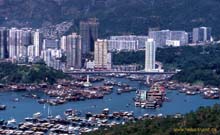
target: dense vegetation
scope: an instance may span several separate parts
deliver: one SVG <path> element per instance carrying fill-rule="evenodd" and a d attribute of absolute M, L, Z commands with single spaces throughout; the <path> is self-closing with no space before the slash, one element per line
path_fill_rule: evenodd
<path fill-rule="evenodd" d="M 157 118 L 150 120 L 141 120 L 135 123 L 131 122 L 124 125 L 121 125 L 115 126 L 106 130 L 101 130 L 91 133 L 87 134 L 90 135 L 215 135 L 220 134 L 220 107 L 219 105 L 215 105 L 212 107 L 201 107 L 195 112 L 191 112 L 187 114 L 182 118 L 176 118 L 168 116 L 167 118 Z M 178 129 L 184 129 L 189 131 L 178 131 Z"/>
<path fill-rule="evenodd" d="M 44 82 L 52 84 L 56 82 L 57 79 L 68 78 L 62 71 L 58 71 L 47 67 L 47 66 L 40 64 L 33 65 L 29 66 L 23 65 L 18 65 L 10 63 L 0 63 L 0 83 L 40 83 Z"/>
<path fill-rule="evenodd" d="M 194 27 L 201 26 L 211 26 L 215 35 L 219 37 L 220 33 L 220 23 L 220 0 L 0 0 L 0 25 L 11 26 L 32 26 L 41 27 L 42 24 L 55 24 L 64 21 L 72 21 L 75 23 L 74 27 L 78 28 L 79 20 L 91 17 L 95 17 L 99 18 L 101 26 L 101 35 L 122 34 L 147 34 L 148 27 L 159 27 L 162 29 L 181 29 L 189 31 Z"/>
<path fill-rule="evenodd" d="M 128 52 L 124 51 L 126 52 L 114 52 L 112 56 L 112 61 L 114 65 L 122 65 L 135 64 L 139 64 L 143 66 L 144 65 L 145 53 L 144 51 L 138 51 Z"/>
<path fill-rule="evenodd" d="M 199 46 L 193 47 L 187 46 L 175 48 L 163 48 L 157 49 L 157 53 L 156 60 L 162 62 L 164 65 L 165 70 L 169 70 L 180 69 L 183 70 L 177 74 L 172 79 L 177 80 L 182 82 L 197 83 L 208 85 L 220 86 L 220 46 L 218 45 L 214 45 L 212 46 Z M 113 63 L 116 64 L 129 64 L 133 63 L 144 64 L 144 53 L 143 51 L 139 51 L 137 52 L 133 52 L 131 53 L 127 52 L 117 53 L 113 55 Z"/>

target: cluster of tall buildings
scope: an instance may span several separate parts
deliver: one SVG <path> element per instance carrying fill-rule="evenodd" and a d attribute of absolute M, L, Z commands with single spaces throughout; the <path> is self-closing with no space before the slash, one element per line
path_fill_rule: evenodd
<path fill-rule="evenodd" d="M 184 31 L 174 31 L 166 30 L 162 30 L 160 31 L 150 31 L 148 36 L 150 37 L 148 38 L 154 39 L 155 42 L 157 47 L 163 47 L 169 45 L 178 46 L 187 45 L 188 43 L 188 33 Z"/>
<path fill-rule="evenodd" d="M 99 23 L 97 19 L 88 19 L 90 20 L 80 22 L 80 32 L 79 30 L 80 35 L 73 33 L 69 35 L 63 36 L 59 39 L 52 39 L 44 38 L 42 33 L 38 30 L 29 28 L 20 28 L 22 29 L 14 28 L 10 28 L 0 27 L 0 58 L 3 59 L 8 58 L 16 62 L 23 63 L 32 62 L 36 62 L 40 60 L 44 60 L 47 65 L 56 69 L 79 69 L 83 67 L 82 59 L 86 57 L 87 54 L 94 54 L 95 42 L 98 37 L 98 31 Z"/>
<path fill-rule="evenodd" d="M 199 28 L 194 28 L 192 32 L 180 31 L 162 30 L 153 30 L 149 31 L 148 37 L 152 39 L 154 39 L 155 43 L 156 43 L 156 47 L 175 46 L 176 48 L 177 46 L 181 46 L 191 44 L 206 43 L 212 41 L 211 34 L 211 28 L 209 27 L 197 27 Z M 192 37 L 192 42 L 191 40 Z"/>
<path fill-rule="evenodd" d="M 55 68 L 56 69 L 63 69 L 61 70 L 68 69 L 80 69 L 82 66 L 82 51 L 81 36 L 76 33 L 72 33 L 72 34 L 66 36 L 62 36 L 59 40 L 57 39 L 44 39 L 43 42 L 43 46 L 42 55 L 41 55 L 43 59 L 47 65 Z"/>
<path fill-rule="evenodd" d="M 80 36 L 75 33 L 72 34 L 67 36 L 64 36 L 60 39 L 44 39 L 39 31 L 39 30 L 32 29 L 28 28 L 20 28 L 22 29 L 12 28 L 9 29 L 5 28 L 0 28 L 0 58 L 3 59 L 8 58 L 14 61 L 21 63 L 32 62 L 36 62 L 40 60 L 44 60 L 44 61 L 47 65 L 56 69 L 63 69 L 72 67 L 75 68 L 81 68 L 82 64 L 81 63 L 81 50 L 82 52 L 81 36 Z"/>
<path fill-rule="evenodd" d="M 28 60 L 28 56 L 31 55 L 35 57 L 39 57 L 40 55 L 41 46 L 40 45 L 40 36 L 41 36 L 38 30 L 33 30 L 29 28 L 24 28 L 20 29 L 14 28 L 9 29 L 2 27 L 0 29 L 0 49 L 1 47 L 0 53 L 1 59 L 8 58 L 10 58 L 14 60 L 26 61 Z"/>
<path fill-rule="evenodd" d="M 178 46 L 187 45 L 191 42 L 194 43 L 209 42 L 212 40 L 211 33 L 211 28 L 205 27 L 194 28 L 191 34 L 184 31 L 180 31 L 162 30 L 152 29 L 147 36 L 126 35 L 120 36 L 112 36 L 108 39 L 98 39 L 99 23 L 97 19 L 93 18 L 85 21 L 81 21 L 80 26 L 79 35 L 76 33 L 71 33 L 73 34 L 63 36 L 59 39 L 52 39 L 44 38 L 41 33 L 38 29 L 24 28 L 19 29 L 17 28 L 10 28 L 10 29 L 3 27 L 0 28 L 0 59 L 8 58 L 14 61 L 21 62 L 36 62 L 42 59 L 47 65 L 56 69 L 60 69 L 64 70 L 69 69 L 79 69 L 85 67 L 90 69 L 107 70 L 112 68 L 112 57 L 111 53 L 115 51 L 132 51 L 141 50 L 145 49 L 145 71 L 152 72 L 150 71 L 155 71 L 155 65 L 156 49 L 157 47 L 172 46 Z M 192 39 L 189 38 L 192 36 Z"/>

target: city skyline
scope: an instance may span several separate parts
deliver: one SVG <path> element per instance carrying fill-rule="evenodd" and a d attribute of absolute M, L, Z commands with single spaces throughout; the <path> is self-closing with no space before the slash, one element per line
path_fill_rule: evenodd
<path fill-rule="evenodd" d="M 0 135 L 85 135 L 175 135 L 184 134 L 216 135 L 220 134 L 219 122 L 220 112 L 220 24 L 219 12 L 220 0 L 202 0 L 198 1 L 188 0 L 56 0 L 0 0 Z"/>
<path fill-rule="evenodd" d="M 141 35 L 143 36 L 131 35 L 111 36 L 107 39 L 103 39 L 106 43 L 107 47 L 107 51 L 106 55 L 100 55 L 100 58 L 103 57 L 105 62 L 101 62 L 106 66 L 97 66 L 99 62 L 97 55 L 98 54 L 97 50 L 91 50 L 94 42 L 94 49 L 95 47 L 95 43 L 99 40 L 97 36 L 98 34 L 98 27 L 99 23 L 95 18 L 91 18 L 86 21 L 84 21 L 80 24 L 82 36 L 78 34 L 73 32 L 72 34 L 62 36 L 58 39 L 44 38 L 42 33 L 38 29 L 24 28 L 19 29 L 17 28 L 1 28 L 1 57 L 7 58 L 7 57 L 14 61 L 23 63 L 32 62 L 36 62 L 43 59 L 47 65 L 56 69 L 63 70 L 73 70 L 77 69 L 86 68 L 88 64 L 89 69 L 103 68 L 102 70 L 109 69 L 115 69 L 120 68 L 116 66 L 112 65 L 112 53 L 119 51 L 134 51 L 143 50 L 147 51 L 146 44 L 147 40 L 152 38 L 155 42 L 156 47 L 174 46 L 175 47 L 182 46 L 211 42 L 211 28 L 207 27 L 203 27 L 193 29 L 193 41 L 194 42 L 190 43 L 190 37 L 188 33 L 184 31 L 179 31 L 163 30 L 153 29 L 149 31 L 149 35 Z M 197 29 L 201 29 L 203 30 L 200 37 L 198 31 L 196 35 Z M 201 39 L 202 38 L 204 39 L 199 41 L 194 41 L 196 37 Z M 87 56 L 90 52 L 91 54 L 89 60 Z M 133 69 L 137 69 L 135 64 Z M 145 59 L 149 58 L 145 56 Z M 88 44 L 90 47 L 87 48 Z M 92 38 L 92 40 L 88 40 Z"/>

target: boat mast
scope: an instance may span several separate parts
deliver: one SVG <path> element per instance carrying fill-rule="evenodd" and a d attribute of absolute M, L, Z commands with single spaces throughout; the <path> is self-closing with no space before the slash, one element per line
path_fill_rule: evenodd
<path fill-rule="evenodd" d="M 87 83 L 89 83 L 89 75 L 87 75 Z"/>

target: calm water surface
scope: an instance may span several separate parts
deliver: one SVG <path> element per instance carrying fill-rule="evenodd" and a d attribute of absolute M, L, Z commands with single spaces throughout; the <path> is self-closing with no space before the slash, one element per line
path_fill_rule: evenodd
<path fill-rule="evenodd" d="M 132 99 L 135 97 L 135 92 L 128 93 L 117 95 L 115 91 L 118 87 L 114 87 L 114 92 L 110 95 L 105 96 L 103 99 L 87 100 L 86 101 L 72 102 L 57 106 L 50 106 L 46 105 L 38 104 L 36 100 L 21 96 L 28 92 L 6 92 L 0 93 L 0 104 L 4 104 L 7 105 L 7 109 L 4 111 L 0 111 L 0 119 L 9 120 L 7 119 L 15 118 L 18 122 L 23 120 L 27 117 L 32 117 L 33 113 L 40 112 L 46 117 L 48 114 L 48 106 L 50 111 L 53 116 L 62 115 L 65 110 L 70 108 L 75 109 L 83 113 L 90 112 L 95 113 L 99 113 L 105 108 L 109 108 L 111 112 L 118 111 L 133 111 L 136 116 L 142 115 L 146 113 L 153 114 L 157 114 L 161 113 L 167 115 L 179 113 L 183 114 L 195 110 L 201 106 L 210 106 L 216 103 L 220 103 L 220 100 L 210 100 L 204 99 L 199 95 L 191 96 L 187 96 L 177 91 L 173 91 L 167 90 L 167 97 L 172 100 L 169 102 L 165 102 L 161 108 L 153 110 L 154 109 L 143 109 L 135 107 Z M 142 89 L 149 89 L 145 86 L 141 85 L 137 82 L 133 81 L 129 81 L 128 79 L 123 79 L 121 78 L 116 80 L 118 82 L 125 82 L 134 87 Z M 43 93 L 35 93 L 42 98 L 49 98 Z M 15 103 L 13 100 L 14 98 L 18 98 L 20 101 Z M 93 85 L 102 85 L 102 83 L 97 83 Z"/>

